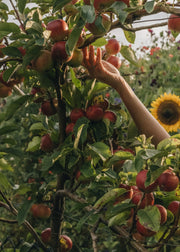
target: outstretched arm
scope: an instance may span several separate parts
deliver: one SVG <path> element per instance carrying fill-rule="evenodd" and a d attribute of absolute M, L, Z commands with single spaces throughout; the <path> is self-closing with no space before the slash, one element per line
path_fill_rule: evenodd
<path fill-rule="evenodd" d="M 98 79 L 98 80 L 107 84 L 114 88 L 119 94 L 124 103 L 133 119 L 137 127 L 141 133 L 146 135 L 147 138 L 153 136 L 152 141 L 156 146 L 161 140 L 171 137 L 166 131 L 159 123 L 151 114 L 135 94 L 128 84 L 120 74 L 118 70 L 114 66 L 107 62 L 102 60 L 101 49 L 97 47 L 97 53 L 95 56 L 94 47 L 90 45 L 89 50 L 86 48 L 83 49 L 84 57 L 84 65 L 87 69 L 90 75 L 94 78 Z"/>

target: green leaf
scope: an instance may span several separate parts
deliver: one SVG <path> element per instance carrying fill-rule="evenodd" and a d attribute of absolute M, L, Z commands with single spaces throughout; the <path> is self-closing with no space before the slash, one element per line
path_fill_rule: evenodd
<path fill-rule="evenodd" d="M 8 56 L 15 57 L 21 57 L 22 55 L 20 51 L 19 52 L 18 48 L 12 46 L 9 46 L 5 47 L 1 49 L 4 54 Z"/>
<path fill-rule="evenodd" d="M 85 178 L 90 178 L 95 176 L 96 174 L 96 172 L 94 168 L 91 164 L 91 161 L 87 162 L 83 163 L 83 164 L 80 170 L 82 174 Z"/>
<path fill-rule="evenodd" d="M 139 219 L 140 224 L 149 229 L 156 232 L 158 231 L 160 227 L 160 223 L 161 217 L 160 213 L 157 207 L 155 206 L 149 206 L 142 209 L 138 210 L 137 215 Z"/>
<path fill-rule="evenodd" d="M 76 77 L 75 73 L 73 69 L 74 68 L 70 68 L 71 77 L 72 81 L 76 87 L 76 88 L 80 89 L 81 87 L 81 81 L 77 78 Z"/>
<path fill-rule="evenodd" d="M 144 6 L 145 10 L 149 13 L 150 13 L 154 10 L 155 2 L 154 0 L 152 1 L 147 1 Z"/>
<path fill-rule="evenodd" d="M 124 23 L 128 14 L 128 12 L 127 12 L 123 9 L 127 8 L 127 5 L 122 1 L 118 1 L 114 3 L 113 3 L 110 8 L 110 10 L 118 16 L 119 20 L 122 24 Z"/>
<path fill-rule="evenodd" d="M 118 214 L 123 212 L 127 210 L 130 210 L 136 205 L 128 203 L 123 203 L 121 202 L 119 203 L 108 208 L 108 209 L 105 214 L 106 219 L 109 219 Z"/>
<path fill-rule="evenodd" d="M 96 154 L 100 156 L 100 158 L 104 161 L 110 157 L 111 156 L 111 152 L 108 146 L 105 144 L 101 142 L 97 142 L 91 145 L 89 144 L 87 144 L 89 148 L 90 149 L 96 153 Z"/>
<path fill-rule="evenodd" d="M 114 216 L 109 220 L 108 225 L 110 227 L 115 225 L 119 225 L 126 224 L 127 219 L 130 217 L 130 210 L 129 210 L 122 212 Z"/>
<path fill-rule="evenodd" d="M 20 225 L 24 222 L 31 207 L 33 203 L 33 202 L 29 200 L 30 201 L 26 200 L 28 201 L 25 201 L 21 207 L 18 212 L 17 219 L 19 225 Z"/>
<path fill-rule="evenodd" d="M 134 155 L 132 153 L 125 151 L 116 151 L 118 152 L 114 152 L 116 153 L 108 160 L 106 164 L 108 167 L 121 160 L 134 159 Z"/>
<path fill-rule="evenodd" d="M 15 111 L 16 113 L 18 109 L 27 102 L 30 97 L 31 99 L 31 96 L 29 95 L 25 95 L 20 97 L 19 97 L 15 100 L 12 101 L 8 106 L 6 110 L 6 113 L 5 120 L 9 120 L 13 115 L 14 117 Z"/>
<path fill-rule="evenodd" d="M 56 0 L 53 6 L 53 12 L 57 11 L 61 9 L 63 8 L 61 7 L 63 7 L 70 2 L 72 1 L 70 0 Z"/>
<path fill-rule="evenodd" d="M 124 34 L 128 42 L 133 44 L 135 41 L 136 36 L 135 32 L 127 31 L 128 30 L 123 30 L 124 32 Z"/>
<path fill-rule="evenodd" d="M 76 123 L 74 127 L 75 137 L 76 137 L 74 142 L 74 146 L 75 150 L 77 148 L 79 143 L 82 144 L 86 141 L 87 137 L 88 124 L 89 120 L 87 118 L 83 117 L 84 118 L 79 118 Z"/>
<path fill-rule="evenodd" d="M 41 122 L 36 123 L 32 124 L 29 130 L 32 131 L 36 131 L 36 130 L 40 131 L 44 130 L 42 131 L 46 131 L 47 130 Z"/>
<path fill-rule="evenodd" d="M 28 21 L 26 24 L 26 28 L 30 34 L 32 31 L 32 33 L 36 32 L 41 34 L 43 31 L 41 24 L 37 22 L 33 21 Z"/>
<path fill-rule="evenodd" d="M 29 65 L 31 61 L 39 55 L 41 48 L 41 47 L 37 45 L 32 45 L 34 46 L 30 46 L 27 51 L 24 57 L 23 58 L 23 65 L 24 69 L 27 65 Z"/>
<path fill-rule="evenodd" d="M 3 10 L 7 10 L 8 12 L 9 9 L 7 5 L 5 3 L 1 2 L 0 3 L 0 9 Z"/>
<path fill-rule="evenodd" d="M 0 170 L 4 170 L 13 171 L 13 167 L 12 169 L 11 165 L 9 165 L 7 161 L 3 158 L 1 158 L 0 161 Z"/>
<path fill-rule="evenodd" d="M 180 146 L 180 139 L 174 138 L 167 138 L 163 140 L 157 145 L 157 149 L 160 150 L 174 149 L 175 148 L 178 146 Z"/>
<path fill-rule="evenodd" d="M 8 81 L 11 77 L 15 71 L 17 67 L 18 66 L 13 66 L 15 67 L 11 67 L 4 71 L 3 75 L 3 79 L 4 81 Z"/>
<path fill-rule="evenodd" d="M 80 16 L 84 21 L 86 23 L 93 23 L 95 19 L 96 16 L 94 6 L 92 5 L 85 5 L 81 7 L 80 12 Z"/>
<path fill-rule="evenodd" d="M 34 137 L 33 137 L 32 141 L 28 143 L 28 146 L 26 150 L 27 151 L 33 152 L 38 150 L 40 146 L 41 138 L 42 137 L 36 136 Z"/>
<path fill-rule="evenodd" d="M 125 59 L 128 60 L 128 61 L 136 66 L 138 66 L 138 62 L 135 54 L 133 50 L 128 46 L 121 45 L 123 46 L 121 46 L 121 50 L 120 52 Z"/>
<path fill-rule="evenodd" d="M 101 47 L 107 44 L 107 40 L 103 37 L 96 40 L 96 41 L 91 44 L 96 47 Z"/>
<path fill-rule="evenodd" d="M 12 32 L 13 33 L 20 32 L 20 30 L 19 26 L 14 23 L 0 22 L 0 34 L 2 32 L 6 32 L 8 34 Z"/>
<path fill-rule="evenodd" d="M 0 173 L 0 190 L 8 190 L 11 186 L 6 176 L 2 173 Z"/>
<path fill-rule="evenodd" d="M 70 34 L 66 43 L 66 50 L 67 54 L 71 55 L 71 54 L 75 47 L 77 43 L 80 36 L 82 30 L 85 24 L 85 21 L 81 18 L 80 18 Z"/>
<path fill-rule="evenodd" d="M 18 0 L 18 1 L 17 5 L 20 12 L 21 13 L 23 13 L 27 2 L 27 0 Z"/>
<path fill-rule="evenodd" d="M 99 209 L 103 207 L 105 205 L 110 202 L 114 202 L 116 198 L 124 194 L 125 190 L 126 189 L 120 188 L 115 188 L 111 190 L 106 193 L 94 204 L 94 208 Z"/>
<path fill-rule="evenodd" d="M 9 124 L 9 125 L 2 126 L 0 129 L 0 135 L 8 134 L 9 133 L 20 129 L 19 128 L 18 126 L 13 124 Z"/>

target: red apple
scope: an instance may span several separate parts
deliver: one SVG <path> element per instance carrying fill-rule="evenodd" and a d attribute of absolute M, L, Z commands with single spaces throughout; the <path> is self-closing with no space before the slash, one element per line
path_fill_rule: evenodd
<path fill-rule="evenodd" d="M 132 202 L 133 203 L 136 205 L 139 205 L 139 208 L 142 209 L 149 205 L 154 205 L 154 197 L 153 193 L 145 193 L 144 198 L 143 197 L 143 192 L 139 190 L 136 186 L 132 186 L 133 191 Z"/>
<path fill-rule="evenodd" d="M 104 27 L 104 30 L 99 29 L 96 25 L 95 22 L 97 18 L 97 16 L 94 22 L 92 23 L 87 23 L 85 26 L 93 35 L 102 36 L 106 34 L 110 29 L 111 25 L 111 21 L 108 16 L 107 16 L 103 14 L 101 14 L 102 19 L 102 23 Z"/>
<path fill-rule="evenodd" d="M 60 235 L 59 239 L 61 246 L 61 252 L 67 252 L 71 250 L 72 248 L 72 244 L 73 246 L 71 238 L 69 236 L 65 235 Z"/>
<path fill-rule="evenodd" d="M 104 113 L 103 119 L 107 119 L 113 123 L 115 123 L 117 119 L 117 118 L 116 114 L 112 111 L 108 110 L 107 109 Z"/>
<path fill-rule="evenodd" d="M 174 15 L 176 14 L 171 14 L 168 19 L 168 29 L 173 31 L 180 32 L 180 16 Z"/>
<path fill-rule="evenodd" d="M 66 134 L 67 135 L 68 135 L 73 132 L 74 127 L 75 123 L 70 123 L 68 124 L 67 125 L 65 130 Z"/>
<path fill-rule="evenodd" d="M 105 60 L 108 62 L 118 69 L 121 67 L 121 61 L 119 57 L 112 55 Z"/>
<path fill-rule="evenodd" d="M 72 123 L 76 123 L 76 122 L 80 117 L 84 117 L 85 115 L 85 111 L 83 109 L 79 108 L 75 108 L 71 111 L 70 115 L 70 119 Z"/>
<path fill-rule="evenodd" d="M 68 24 L 62 19 L 56 19 L 58 20 L 54 20 L 48 23 L 46 29 L 51 31 L 51 33 L 50 37 L 55 41 L 59 41 L 64 40 L 67 36 L 69 31 Z"/>
<path fill-rule="evenodd" d="M 81 49 L 76 49 L 78 48 L 74 49 L 71 60 L 68 62 L 68 65 L 72 67 L 80 67 L 78 66 L 82 65 L 83 59 L 83 53 Z"/>
<path fill-rule="evenodd" d="M 42 72 L 50 70 L 52 68 L 53 64 L 51 52 L 47 50 L 41 50 L 40 57 L 39 55 L 36 59 L 32 60 L 32 68 L 37 71 L 40 72 Z"/>
<path fill-rule="evenodd" d="M 56 99 L 51 100 L 53 101 L 47 100 L 42 102 L 41 107 L 41 111 L 44 115 L 48 116 L 48 117 L 53 115 L 57 113 L 57 110 L 55 105 L 56 103 Z"/>
<path fill-rule="evenodd" d="M 136 223 L 136 228 L 138 232 L 142 235 L 146 237 L 150 237 L 156 234 L 157 233 L 147 228 L 140 223 L 138 219 Z"/>
<path fill-rule="evenodd" d="M 49 218 L 49 217 L 51 214 L 51 210 L 47 205 L 41 204 L 33 204 L 30 210 L 32 214 L 35 218 L 40 218 L 45 219 Z"/>
<path fill-rule="evenodd" d="M 30 94 L 31 95 L 36 95 L 38 93 L 42 93 L 42 91 L 40 87 L 32 87 Z"/>
<path fill-rule="evenodd" d="M 53 149 L 53 143 L 49 134 L 44 134 L 46 135 L 42 136 L 40 145 L 40 149 L 45 152 L 51 152 Z"/>
<path fill-rule="evenodd" d="M 160 175 L 158 179 L 158 183 L 160 190 L 170 192 L 170 191 L 174 191 L 177 187 L 179 184 L 179 179 L 172 170 L 168 169 L 170 170 L 167 170 Z"/>
<path fill-rule="evenodd" d="M 157 180 L 149 185 L 145 187 L 145 184 L 147 177 L 148 170 L 142 170 L 137 174 L 136 179 L 136 185 L 138 188 L 140 190 L 147 193 L 153 192 L 157 187 L 158 186 L 158 182 Z"/>
<path fill-rule="evenodd" d="M 90 0 L 83 0 L 85 5 L 90 5 Z"/>
<path fill-rule="evenodd" d="M 26 49 L 21 46 L 22 47 L 18 47 L 18 49 L 22 55 L 23 57 L 26 53 Z"/>
<path fill-rule="evenodd" d="M 116 0 L 118 2 L 119 1 L 120 2 L 124 2 L 128 7 L 130 4 L 130 0 Z"/>
<path fill-rule="evenodd" d="M 0 84 L 0 97 L 3 98 L 10 96 L 12 93 L 12 88 L 8 87 L 1 83 Z"/>
<path fill-rule="evenodd" d="M 91 105 L 93 106 L 89 106 L 86 111 L 86 115 L 88 119 L 94 121 L 98 121 L 102 119 L 104 115 L 104 112 L 102 108 L 95 105 Z"/>
<path fill-rule="evenodd" d="M 0 58 L 4 58 L 5 56 L 1 49 L 7 47 L 5 45 L 1 44 L 0 45 Z"/>
<path fill-rule="evenodd" d="M 159 204 L 154 205 L 157 207 L 160 213 L 161 217 L 161 219 L 160 224 L 163 225 L 167 220 L 167 211 L 165 207 Z"/>
<path fill-rule="evenodd" d="M 110 39 L 109 39 L 107 44 L 105 46 L 106 54 L 109 55 L 114 55 L 120 52 L 121 47 L 118 41 L 114 38 Z"/>
<path fill-rule="evenodd" d="M 170 210 L 174 215 L 176 218 L 178 215 L 178 214 L 180 206 L 180 201 L 172 201 L 168 206 L 168 210 Z"/>
<path fill-rule="evenodd" d="M 48 228 L 44 229 L 41 233 L 41 239 L 45 244 L 49 244 L 51 239 L 51 228 Z"/>
<path fill-rule="evenodd" d="M 51 50 L 52 53 L 52 57 L 54 61 L 62 63 L 70 61 L 72 59 L 72 55 L 74 54 L 69 55 L 67 54 L 65 46 L 66 45 L 66 41 L 58 41 L 60 42 L 56 42 L 53 46 Z"/>

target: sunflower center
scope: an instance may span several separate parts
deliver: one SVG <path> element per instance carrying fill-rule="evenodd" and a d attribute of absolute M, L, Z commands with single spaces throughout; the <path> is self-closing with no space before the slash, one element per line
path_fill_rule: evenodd
<path fill-rule="evenodd" d="M 157 113 L 159 120 L 163 123 L 168 125 L 172 125 L 179 121 L 180 119 L 180 109 L 177 103 L 170 101 L 165 100 L 167 101 L 162 102 L 158 108 Z"/>

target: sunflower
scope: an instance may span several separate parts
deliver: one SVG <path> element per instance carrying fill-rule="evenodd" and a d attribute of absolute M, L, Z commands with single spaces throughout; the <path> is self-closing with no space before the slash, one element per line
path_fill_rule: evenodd
<path fill-rule="evenodd" d="M 150 109 L 151 113 L 159 122 L 165 129 L 168 132 L 172 131 L 176 132 L 180 127 L 180 97 L 173 94 L 170 94 L 164 93 L 164 95 L 161 95 L 161 96 L 151 103 L 152 108 Z"/>

